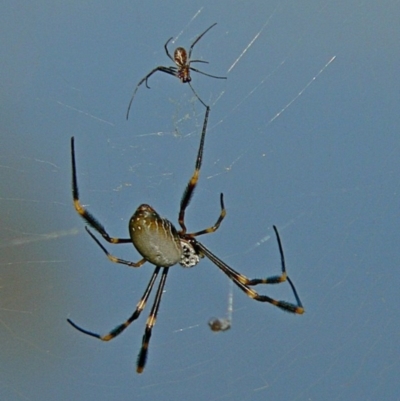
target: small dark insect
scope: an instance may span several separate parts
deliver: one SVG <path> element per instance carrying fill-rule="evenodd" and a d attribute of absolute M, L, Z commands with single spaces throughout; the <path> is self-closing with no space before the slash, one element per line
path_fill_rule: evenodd
<path fill-rule="evenodd" d="M 207 61 L 199 60 L 191 60 L 192 51 L 197 42 L 213 27 L 217 24 L 215 23 L 203 32 L 203 33 L 199 35 L 191 45 L 189 49 L 189 54 L 184 48 L 180 47 L 176 48 L 174 52 L 174 57 L 171 56 L 168 50 L 168 44 L 174 38 L 172 37 L 168 39 L 164 46 L 167 56 L 174 62 L 176 66 L 164 67 L 166 66 L 158 66 L 148 73 L 145 77 L 140 80 L 135 89 L 129 103 L 126 116 L 128 120 L 132 102 L 139 87 L 145 82 L 147 88 L 151 88 L 148 85 L 148 80 L 156 71 L 161 71 L 176 77 L 183 83 L 188 83 L 193 92 L 200 102 L 206 107 L 207 106 L 196 93 L 190 82 L 191 81 L 190 70 L 216 79 L 227 79 L 227 77 L 221 77 L 208 74 L 197 69 L 191 66 L 192 63 L 208 63 Z"/>
<path fill-rule="evenodd" d="M 219 227 L 226 214 L 223 199 L 223 194 L 220 195 L 220 215 L 213 226 L 193 233 L 188 233 L 185 224 L 185 211 L 189 204 L 198 181 L 201 166 L 208 119 L 210 109 L 207 105 L 194 172 L 185 189 L 181 200 L 178 221 L 181 230 L 176 229 L 170 221 L 162 217 L 149 205 L 143 204 L 138 207 L 129 222 L 129 238 L 121 238 L 111 237 L 103 226 L 80 202 L 77 179 L 74 143 L 74 137 L 71 138 L 72 176 L 72 190 L 74 205 L 76 210 L 82 218 L 108 242 L 112 244 L 133 244 L 136 249 L 142 257 L 138 262 L 127 261 L 111 255 L 90 230 L 86 226 L 86 231 L 103 251 L 110 261 L 136 268 L 142 266 L 146 261 L 156 266 L 141 299 L 132 315 L 124 322 L 105 335 L 100 335 L 84 329 L 80 327 L 68 319 L 69 323 L 76 329 L 83 333 L 104 341 L 109 341 L 123 332 L 133 321 L 137 319 L 145 307 L 155 282 L 161 270 L 161 277 L 152 308 L 148 317 L 137 362 L 137 372 L 141 373 L 145 366 L 152 329 L 155 323 L 167 276 L 170 267 L 179 264 L 184 267 L 193 267 L 205 256 L 226 274 L 246 295 L 260 302 L 267 302 L 291 313 L 304 314 L 304 309 L 294 286 L 287 275 L 282 247 L 278 232 L 274 225 L 275 233 L 277 237 L 281 260 L 282 271 L 280 275 L 261 279 L 250 279 L 234 270 L 216 256 L 194 237 L 215 232 Z M 260 284 L 276 284 L 288 280 L 296 300 L 296 304 L 276 300 L 265 295 L 260 295 L 250 287 Z"/>

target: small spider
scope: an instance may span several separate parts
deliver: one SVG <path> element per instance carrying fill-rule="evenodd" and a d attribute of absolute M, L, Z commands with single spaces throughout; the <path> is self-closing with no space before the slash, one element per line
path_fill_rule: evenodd
<path fill-rule="evenodd" d="M 156 266 L 141 299 L 132 315 L 124 322 L 105 335 L 101 335 L 85 330 L 68 319 L 69 323 L 76 329 L 83 333 L 104 341 L 112 340 L 128 327 L 133 321 L 137 319 L 145 307 L 160 270 L 162 270 L 161 277 L 152 308 L 148 317 L 137 362 L 137 372 L 141 373 L 145 366 L 152 329 L 155 323 L 168 272 L 170 267 L 179 264 L 184 267 L 192 267 L 198 264 L 201 258 L 206 257 L 225 273 L 242 291 L 251 298 L 261 302 L 267 302 L 291 313 L 304 314 L 304 309 L 296 290 L 286 271 L 283 251 L 278 232 L 274 225 L 274 230 L 277 238 L 281 259 L 281 275 L 259 279 L 250 279 L 234 270 L 216 256 L 195 238 L 201 235 L 215 232 L 219 227 L 226 214 L 223 199 L 223 194 L 220 195 L 220 214 L 214 226 L 188 234 L 185 224 L 185 211 L 189 204 L 198 181 L 202 160 L 207 125 L 210 108 L 207 106 L 194 172 L 186 187 L 181 200 L 178 221 L 181 230 L 176 229 L 170 221 L 162 217 L 150 206 L 146 204 L 140 205 L 130 219 L 129 224 L 130 238 L 121 238 L 111 237 L 102 225 L 80 202 L 77 179 L 74 142 L 74 136 L 71 139 L 72 173 L 72 190 L 74 205 L 76 210 L 82 218 L 108 242 L 112 244 L 133 244 L 136 249 L 142 257 L 138 262 L 127 261 L 111 255 L 90 230 L 86 226 L 86 231 L 103 251 L 110 261 L 136 268 L 141 267 L 146 261 Z M 259 294 L 250 287 L 260 284 L 277 284 L 287 280 L 296 298 L 296 304 L 278 300 Z"/>
<path fill-rule="evenodd" d="M 176 66 L 164 67 L 166 66 L 158 66 L 148 73 L 145 77 L 140 80 L 135 89 L 129 103 L 127 111 L 126 118 L 128 121 L 131 106 L 136 93 L 140 86 L 145 82 L 147 88 L 151 88 L 148 85 L 148 80 L 155 72 L 160 71 L 167 73 L 176 77 L 183 83 L 188 83 L 193 92 L 200 102 L 206 107 L 207 106 L 196 93 L 190 82 L 191 81 L 190 70 L 217 79 L 227 79 L 227 77 L 221 77 L 208 74 L 197 69 L 191 66 L 192 63 L 208 63 L 207 61 L 199 60 L 191 60 L 192 51 L 197 42 L 213 27 L 217 24 L 215 23 L 195 39 L 189 49 L 189 55 L 184 48 L 180 47 L 176 48 L 174 52 L 174 57 L 171 56 L 168 50 L 168 44 L 174 38 L 172 37 L 168 39 L 164 46 L 167 56 L 174 62 Z"/>

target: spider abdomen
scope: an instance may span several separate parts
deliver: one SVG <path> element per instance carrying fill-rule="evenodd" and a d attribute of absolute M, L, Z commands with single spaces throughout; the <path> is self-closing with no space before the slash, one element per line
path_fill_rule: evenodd
<path fill-rule="evenodd" d="M 159 214 L 149 205 L 143 204 L 139 206 L 130 220 L 129 227 L 130 234 L 133 244 L 139 253 L 149 262 L 157 266 L 164 267 L 172 266 L 180 262 L 182 253 L 181 243 L 177 232 L 175 228 L 169 220 L 161 218 Z"/>
<path fill-rule="evenodd" d="M 190 62 L 188 65 L 188 60 L 187 53 L 185 49 L 181 47 L 179 47 L 175 50 L 174 55 L 174 60 L 175 62 L 178 67 L 177 75 L 180 80 L 182 83 L 186 83 L 191 81 L 190 70 Z"/>
<path fill-rule="evenodd" d="M 177 66 L 182 67 L 187 65 L 187 54 L 186 50 L 182 47 L 178 47 L 174 52 L 174 62 L 175 62 Z"/>

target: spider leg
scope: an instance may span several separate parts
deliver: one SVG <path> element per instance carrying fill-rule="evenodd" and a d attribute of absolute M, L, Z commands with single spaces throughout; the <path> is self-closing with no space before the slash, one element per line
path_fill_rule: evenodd
<path fill-rule="evenodd" d="M 174 76 L 177 76 L 177 68 L 173 66 L 169 67 L 159 66 L 152 71 L 144 78 L 139 82 L 138 86 L 140 86 L 145 80 L 146 87 L 147 89 L 151 89 L 149 85 L 148 84 L 148 80 L 152 74 L 156 72 L 156 71 L 160 71 Z"/>
<path fill-rule="evenodd" d="M 261 295 L 247 286 L 233 278 L 232 277 L 233 282 L 243 291 L 251 298 L 257 301 L 262 302 L 267 302 L 283 310 L 291 313 L 300 314 L 304 314 L 304 309 L 301 304 L 296 305 L 287 301 L 277 300 L 274 299 L 265 295 Z"/>
<path fill-rule="evenodd" d="M 227 79 L 227 77 L 213 76 L 215 75 L 208 74 L 204 72 L 190 66 L 190 70 L 191 70 L 206 76 L 218 79 Z"/>
<path fill-rule="evenodd" d="M 75 153 L 74 142 L 74 137 L 71 137 L 71 148 L 72 170 L 72 190 L 74 205 L 75 208 L 78 213 L 87 223 L 90 226 L 102 235 L 105 240 L 113 244 L 130 243 L 133 241 L 129 238 L 129 239 L 110 237 L 106 231 L 104 227 L 93 215 L 84 208 L 80 202 L 79 196 L 79 192 L 77 180 L 76 167 Z"/>
<path fill-rule="evenodd" d="M 191 45 L 189 51 L 189 59 L 190 61 L 192 51 L 197 42 L 212 28 L 218 23 L 214 23 L 195 39 L 195 40 Z"/>
<path fill-rule="evenodd" d="M 206 105 L 206 111 L 202 130 L 200 143 L 197 156 L 194 172 L 185 189 L 181 201 L 179 214 L 178 221 L 181 228 L 180 234 L 186 234 L 186 227 L 184 223 L 185 211 L 190 202 L 194 190 L 197 184 L 199 176 L 201 166 L 202 162 L 203 151 L 207 126 L 210 107 Z"/>
<path fill-rule="evenodd" d="M 220 201 L 221 211 L 219 216 L 216 222 L 213 226 L 210 227 L 194 233 L 190 233 L 186 235 L 190 237 L 195 237 L 201 235 L 215 232 L 219 227 L 226 215 L 226 210 L 224 206 L 223 195 L 221 192 L 220 197 Z"/>
<path fill-rule="evenodd" d="M 169 42 L 174 38 L 172 37 L 168 39 L 164 46 L 165 50 L 165 51 L 167 55 L 171 60 L 171 61 L 175 63 L 175 61 L 171 55 L 170 54 L 168 50 L 168 46 Z"/>
<path fill-rule="evenodd" d="M 198 59 L 194 60 L 190 60 L 189 63 L 189 64 L 198 62 L 199 63 L 204 63 L 209 64 L 209 62 L 207 61 L 201 60 L 197 60 Z"/>
<path fill-rule="evenodd" d="M 155 72 L 160 71 L 171 75 L 176 76 L 177 70 L 175 67 L 170 67 L 158 66 L 151 71 L 144 77 L 140 80 L 135 89 L 129 103 L 126 116 L 127 121 L 129 117 L 129 114 L 132 103 L 137 91 L 141 85 L 145 82 L 147 88 L 150 89 L 147 82 L 148 80 Z"/>
<path fill-rule="evenodd" d="M 208 74 L 189 66 L 189 69 L 198 73 L 205 75 L 209 77 L 220 79 L 227 79 L 227 77 L 221 77 Z M 199 96 L 192 86 L 190 82 L 191 81 L 187 81 L 192 91 L 197 98 L 203 105 L 203 106 L 207 108 L 208 107 L 204 102 Z M 196 61 L 200 62 L 200 60 L 193 60 Z M 193 62 L 192 60 L 191 62 Z"/>
<path fill-rule="evenodd" d="M 246 283 L 247 286 L 254 286 L 260 284 L 278 284 L 285 281 L 288 281 L 296 300 L 299 307 L 303 308 L 302 304 L 293 283 L 287 274 L 283 249 L 281 241 L 277 227 L 274 225 L 273 227 L 276 237 L 278 244 L 281 260 L 281 266 L 282 274 L 278 276 L 272 276 L 267 278 L 261 279 L 249 279 Z"/>
<path fill-rule="evenodd" d="M 302 314 L 304 313 L 304 309 L 293 284 L 286 275 L 285 277 L 289 282 L 289 283 L 294 293 L 296 299 L 297 305 L 286 301 L 276 300 L 265 295 L 261 295 L 249 287 L 249 286 L 261 283 L 266 284 L 271 284 L 276 283 L 276 277 L 259 280 L 260 279 L 252 280 L 234 270 L 210 251 L 202 244 L 196 240 L 192 240 L 195 247 L 199 249 L 203 255 L 204 255 L 209 259 L 219 268 L 247 295 L 251 298 L 261 302 L 267 302 L 291 313 Z"/>
<path fill-rule="evenodd" d="M 285 259 L 284 256 L 283 249 L 280 237 L 276 226 L 274 225 L 273 227 L 276 237 L 278 244 L 281 260 L 281 268 L 282 274 L 278 276 L 272 276 L 267 278 L 261 279 L 252 279 L 245 283 L 246 285 L 253 286 L 260 284 L 278 284 L 287 280 L 288 278 L 286 271 Z"/>
<path fill-rule="evenodd" d="M 116 257 L 110 254 L 106 249 L 94 235 L 89 229 L 90 228 L 86 227 L 85 228 L 88 233 L 103 251 L 111 262 L 127 265 L 131 267 L 137 268 L 142 266 L 146 261 L 144 258 L 137 262 L 127 261 Z"/>
<path fill-rule="evenodd" d="M 302 309 L 301 315 L 303 312 L 304 314 L 304 308 L 300 299 L 293 283 L 289 277 L 290 276 L 287 276 L 287 280 L 290 285 L 291 288 L 296 299 L 298 307 Z M 299 313 L 298 311 L 297 313 Z"/>
<path fill-rule="evenodd" d="M 208 107 L 198 95 L 194 89 L 189 81 L 186 83 L 188 83 L 192 91 L 197 98 L 203 105 L 203 106 L 207 108 Z"/>
<path fill-rule="evenodd" d="M 149 344 L 152 332 L 152 329 L 156 322 L 156 319 L 160 304 L 169 268 L 170 267 L 164 267 L 153 305 L 151 311 L 147 320 L 146 325 L 145 332 L 142 339 L 142 344 L 141 349 L 138 356 L 137 363 L 137 373 L 142 373 L 144 369 L 146 363 L 148 351 Z"/>
<path fill-rule="evenodd" d="M 68 323 L 72 325 L 75 329 L 85 334 L 99 339 L 103 341 L 109 341 L 116 337 L 123 331 L 135 320 L 140 316 L 140 314 L 145 307 L 149 296 L 154 285 L 154 283 L 158 275 L 160 268 L 158 265 L 155 269 L 146 289 L 142 297 L 138 303 L 134 312 L 125 322 L 115 327 L 112 331 L 105 335 L 100 335 L 84 329 L 80 327 L 73 322 L 69 319 L 67 319 Z"/>

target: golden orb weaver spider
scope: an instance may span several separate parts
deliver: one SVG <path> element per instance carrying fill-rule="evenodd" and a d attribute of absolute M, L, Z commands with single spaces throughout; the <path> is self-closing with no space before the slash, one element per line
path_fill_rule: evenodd
<path fill-rule="evenodd" d="M 150 71 L 145 77 L 140 80 L 135 89 L 129 103 L 127 111 L 126 118 L 128 120 L 132 103 L 137 91 L 142 84 L 145 83 L 146 87 L 150 89 L 148 85 L 148 80 L 155 72 L 160 71 L 175 76 L 183 83 L 188 83 L 191 89 L 199 101 L 206 107 L 207 106 L 198 95 L 190 83 L 191 81 L 190 70 L 216 79 L 227 79 L 227 77 L 221 77 L 208 74 L 191 66 L 192 63 L 208 63 L 208 61 L 200 60 L 191 60 L 192 51 L 197 42 L 211 29 L 218 23 L 214 23 L 195 39 L 195 40 L 191 45 L 189 49 L 189 53 L 182 47 L 175 48 L 174 57 L 171 56 L 168 50 L 168 44 L 174 38 L 172 37 L 168 39 L 164 46 L 167 56 L 174 62 L 176 66 L 164 67 L 166 66 L 159 66 Z"/>
<path fill-rule="evenodd" d="M 80 203 L 75 156 L 74 137 L 71 138 L 72 177 L 72 190 L 74 206 L 79 215 L 110 244 L 133 244 L 136 249 L 142 257 L 137 263 L 118 258 L 110 254 L 90 230 L 86 227 L 87 232 L 107 256 L 110 261 L 136 268 L 141 266 L 146 262 L 153 264 L 155 268 L 142 297 L 138 303 L 134 312 L 128 319 L 105 335 L 100 335 L 82 328 L 69 319 L 66 319 L 74 328 L 83 333 L 104 341 L 112 340 L 128 327 L 133 321 L 137 319 L 145 307 L 158 275 L 162 268 L 161 277 L 153 304 L 147 320 L 141 348 L 137 360 L 137 372 L 142 373 L 145 366 L 152 329 L 155 323 L 167 276 L 170 267 L 179 264 L 184 267 L 192 267 L 198 264 L 201 258 L 206 257 L 220 269 L 247 295 L 251 298 L 261 302 L 267 302 L 291 313 L 304 314 L 304 309 L 293 283 L 287 275 L 282 245 L 277 228 L 273 225 L 279 248 L 281 260 L 281 275 L 259 279 L 250 279 L 234 270 L 216 256 L 194 237 L 215 232 L 219 227 L 226 214 L 222 192 L 220 196 L 220 215 L 213 226 L 193 233 L 188 233 L 185 224 L 185 212 L 190 202 L 198 181 L 202 161 L 205 138 L 210 108 L 207 105 L 194 172 L 185 189 L 181 200 L 178 221 L 181 230 L 176 229 L 170 221 L 162 217 L 150 206 L 146 204 L 140 205 L 130 219 L 129 224 L 130 238 L 121 238 L 111 237 L 100 222 Z M 296 300 L 296 304 L 278 300 L 259 294 L 250 287 L 260 284 L 277 284 L 287 280 Z"/>

